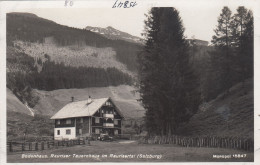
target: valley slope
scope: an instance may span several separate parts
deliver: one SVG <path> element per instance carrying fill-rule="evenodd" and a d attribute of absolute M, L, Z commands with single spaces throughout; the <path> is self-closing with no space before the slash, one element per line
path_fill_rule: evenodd
<path fill-rule="evenodd" d="M 208 102 L 201 104 L 199 112 L 192 117 L 188 123 L 185 123 L 179 128 L 178 133 L 182 135 L 191 136 L 216 136 L 225 137 L 223 136 L 232 137 L 237 137 L 254 138 L 254 102 L 253 79 L 248 79 L 245 81 L 237 84 L 233 86 L 229 89 L 229 93 L 224 92 L 218 95 L 218 97 Z"/>

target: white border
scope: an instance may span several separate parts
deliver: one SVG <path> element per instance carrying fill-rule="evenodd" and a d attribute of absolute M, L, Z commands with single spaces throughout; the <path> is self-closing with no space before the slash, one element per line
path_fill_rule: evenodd
<path fill-rule="evenodd" d="M 259 151 L 260 153 L 260 145 L 259 141 L 260 133 L 260 124 L 259 119 L 260 115 L 259 110 L 260 106 L 260 102 L 256 100 L 260 98 L 260 59 L 259 55 L 260 49 L 260 31 L 259 33 L 260 25 L 260 5 L 259 0 L 134 0 L 138 3 L 137 8 L 142 7 L 167 6 L 172 6 L 176 7 L 187 6 L 199 7 L 204 6 L 237 6 L 242 6 L 244 5 L 253 9 L 254 17 L 255 36 L 254 37 L 255 41 L 254 66 L 255 75 L 254 80 L 254 99 L 255 97 L 254 106 L 254 112 L 255 150 L 254 163 L 245 163 L 233 162 L 229 163 L 225 162 L 215 163 L 209 163 L 212 164 L 260 164 Z M 6 97 L 6 32 L 6 18 L 5 14 L 8 12 L 15 11 L 16 9 L 29 8 L 66 8 L 63 3 L 66 2 L 62 0 L 60 1 L 0 1 L 0 75 L 1 79 L 0 84 L 0 103 L 1 107 L 0 112 L 1 119 L 0 120 L 0 164 L 6 164 Z M 73 0 L 74 2 L 73 6 L 68 8 L 111 8 L 115 1 L 113 0 L 91 0 L 87 1 L 77 0 Z M 195 164 L 210 164 L 207 162 L 198 162 Z M 175 164 L 194 164 L 192 163 L 178 163 L 172 162 Z M 162 163 L 165 164 L 173 164 L 171 163 Z M 44 163 L 36 163 L 39 164 L 46 164 Z M 133 163 L 136 164 L 142 164 L 140 163 Z M 76 162 L 71 164 L 77 164 Z M 99 162 L 94 164 L 100 164 Z M 32 164 L 37 164 L 35 163 L 29 163 Z"/>

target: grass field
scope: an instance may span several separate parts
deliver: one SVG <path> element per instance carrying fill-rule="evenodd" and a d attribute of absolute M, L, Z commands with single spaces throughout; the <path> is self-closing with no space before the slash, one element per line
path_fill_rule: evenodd
<path fill-rule="evenodd" d="M 134 141 L 120 141 L 108 142 L 92 141 L 90 146 L 88 145 L 79 145 L 71 147 L 64 147 L 47 150 L 39 151 L 33 151 L 21 153 L 8 153 L 7 158 L 8 163 L 26 163 L 35 162 L 33 163 L 42 162 L 249 162 L 254 160 L 253 154 L 245 151 L 233 150 L 229 149 L 211 148 L 186 148 L 174 145 L 143 144 L 139 144 Z M 46 158 L 24 158 L 29 156 L 31 155 L 37 155 Z M 223 155 L 230 158 L 213 158 L 213 155 Z M 235 154 L 240 154 L 247 157 L 241 158 L 234 158 Z M 139 154 L 146 155 L 147 154 L 151 158 L 145 158 Z M 122 158 L 122 156 L 128 156 L 128 158 Z"/>

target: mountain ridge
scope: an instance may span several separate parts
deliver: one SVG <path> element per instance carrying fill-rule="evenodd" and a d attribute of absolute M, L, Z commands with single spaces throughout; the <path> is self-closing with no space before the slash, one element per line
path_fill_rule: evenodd
<path fill-rule="evenodd" d="M 130 34 L 126 32 L 121 31 L 112 27 L 113 26 L 107 26 L 106 28 L 98 27 L 87 26 L 85 29 L 95 33 L 100 34 L 103 36 L 104 36 L 109 39 L 116 40 L 122 40 L 139 44 L 144 44 L 144 40 L 141 38 Z"/>

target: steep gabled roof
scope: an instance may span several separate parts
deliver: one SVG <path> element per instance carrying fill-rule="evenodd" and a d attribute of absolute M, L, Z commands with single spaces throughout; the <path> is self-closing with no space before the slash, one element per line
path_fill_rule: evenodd
<path fill-rule="evenodd" d="M 116 110 L 120 115 L 122 118 L 123 116 L 119 109 L 117 108 L 111 98 L 102 98 L 100 99 L 92 99 L 92 102 L 89 102 L 89 100 L 80 101 L 74 102 L 72 102 L 66 105 L 53 116 L 52 115 L 51 119 L 62 119 L 66 118 L 79 117 L 90 116 L 94 115 L 97 110 L 98 110 L 109 100 L 112 102 L 115 107 Z"/>

